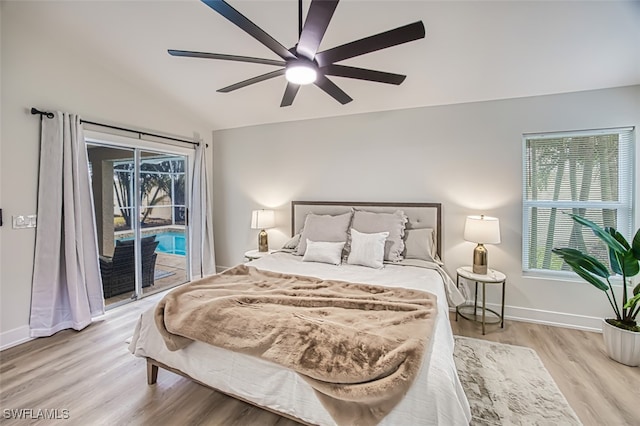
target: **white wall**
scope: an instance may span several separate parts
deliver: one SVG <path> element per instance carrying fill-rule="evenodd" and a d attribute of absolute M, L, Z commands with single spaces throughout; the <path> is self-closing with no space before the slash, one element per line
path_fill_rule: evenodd
<path fill-rule="evenodd" d="M 215 239 L 218 266 L 229 266 L 242 261 L 244 251 L 256 247 L 256 231 L 249 229 L 250 210 L 264 206 L 276 209 L 277 229 L 269 230 L 271 247 L 279 247 L 289 235 L 290 200 L 419 201 L 443 203 L 444 257 L 449 274 L 454 274 L 457 267 L 470 263 L 474 244 L 463 241 L 462 233 L 466 215 L 483 213 L 501 218 L 502 244 L 488 247 L 490 265 L 505 272 L 508 277 L 506 301 L 508 317 L 599 329 L 599 319 L 611 313 L 604 294 L 586 283 L 556 281 L 523 277 L 521 270 L 522 218 L 522 134 L 528 132 L 558 131 L 640 125 L 640 85 L 623 88 L 507 100 L 411 109 L 241 128 L 214 132 L 214 181 Z M 498 302 L 497 293 L 488 299 Z"/>
<path fill-rule="evenodd" d="M 35 229 L 13 230 L 10 223 L 12 215 L 36 213 L 38 164 L 39 158 L 39 118 L 28 113 L 29 107 L 78 113 L 85 119 L 180 135 L 189 137 L 197 131 L 207 142 L 211 143 L 211 126 L 184 113 L 180 106 L 168 102 L 151 93 L 141 91 L 136 81 L 123 80 L 83 59 L 82 51 L 75 46 L 57 44 L 55 34 L 44 33 L 40 28 L 30 25 L 30 9 L 38 6 L 38 2 L 1 2 L 1 60 L 2 122 L 0 152 L 0 201 L 5 223 L 0 229 L 0 348 L 28 337 L 28 328 L 35 233 Z"/>
<path fill-rule="evenodd" d="M 256 232 L 249 229 L 250 209 L 265 206 L 278 208 L 278 228 L 269 231 L 272 247 L 283 243 L 289 234 L 289 202 L 294 199 L 385 201 L 441 201 L 444 205 L 444 258 L 451 273 L 457 266 L 470 263 L 473 244 L 462 241 L 462 225 L 467 214 L 481 212 L 501 217 L 503 244 L 489 247 L 491 265 L 508 273 L 507 305 L 509 315 L 589 326 L 610 311 L 603 296 L 585 284 L 532 279 L 521 277 L 521 133 L 551 131 L 640 124 L 640 87 L 636 87 L 501 101 L 404 110 L 261 126 L 214 132 L 214 205 L 216 252 L 219 266 L 229 266 L 242 261 L 242 253 L 256 246 Z M 179 106 L 141 88 L 149 86 L 132 78 L 122 79 L 84 59 L 82 50 L 72 44 L 59 45 L 56 36 L 30 24 L 30 11 L 38 2 L 0 2 L 1 59 L 0 203 L 6 224 L 0 228 L 0 348 L 27 337 L 35 230 L 13 230 L 10 225 L 11 216 L 36 212 L 39 132 L 38 119 L 28 113 L 29 106 L 75 112 L 87 119 L 189 136 L 194 130 L 209 140 L 209 124 L 185 114 Z"/>

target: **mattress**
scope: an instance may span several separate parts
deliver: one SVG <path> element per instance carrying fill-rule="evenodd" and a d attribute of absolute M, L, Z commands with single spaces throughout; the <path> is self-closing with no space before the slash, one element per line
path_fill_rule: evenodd
<path fill-rule="evenodd" d="M 438 297 L 438 309 L 429 362 L 422 366 L 413 384 L 401 402 L 382 420 L 381 425 L 468 425 L 471 419 L 469 405 L 459 380 L 453 359 L 454 340 L 448 317 L 448 293 L 454 290 L 444 283 L 441 270 L 423 267 L 388 264 L 382 269 L 373 269 L 360 266 L 344 264 L 338 266 L 320 263 L 302 262 L 300 257 L 284 253 L 277 253 L 252 261 L 250 265 L 259 269 L 353 282 L 410 288 L 431 292 Z M 335 425 L 335 422 L 316 397 L 312 388 L 295 372 L 259 358 L 232 352 L 200 342 L 195 342 L 180 351 L 172 352 L 167 349 L 155 325 L 152 309 L 142 314 L 137 324 L 129 348 L 130 352 L 139 357 L 150 357 L 218 390 L 251 402 L 255 404 L 299 419 L 307 423 L 322 425 Z"/>

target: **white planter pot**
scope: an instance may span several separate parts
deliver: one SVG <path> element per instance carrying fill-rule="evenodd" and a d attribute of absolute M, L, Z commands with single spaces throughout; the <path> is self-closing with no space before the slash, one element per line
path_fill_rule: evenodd
<path fill-rule="evenodd" d="M 605 347 L 607 353 L 609 357 L 618 362 L 630 366 L 640 366 L 640 332 L 634 332 L 622 329 L 611 325 L 603 319 L 603 324 L 602 328 Z"/>

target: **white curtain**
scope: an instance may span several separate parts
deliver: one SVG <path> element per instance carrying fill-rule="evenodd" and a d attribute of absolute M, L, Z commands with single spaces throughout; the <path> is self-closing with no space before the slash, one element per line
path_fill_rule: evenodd
<path fill-rule="evenodd" d="M 61 330 L 69 328 L 80 330 L 91 323 L 92 317 L 104 314 L 104 304 L 99 264 L 95 222 L 86 148 L 80 118 L 72 114 L 56 112 L 53 119 L 42 117 L 42 124 L 36 237 L 30 321 L 30 333 L 32 337 L 49 336 Z"/>
<path fill-rule="evenodd" d="M 208 179 L 206 155 L 206 144 L 202 141 L 196 148 L 194 169 L 192 185 L 192 192 L 190 222 L 191 254 L 191 266 L 193 278 L 200 277 L 204 277 L 215 273 L 215 259 L 213 233 L 213 227 L 210 194 L 208 183 Z"/>

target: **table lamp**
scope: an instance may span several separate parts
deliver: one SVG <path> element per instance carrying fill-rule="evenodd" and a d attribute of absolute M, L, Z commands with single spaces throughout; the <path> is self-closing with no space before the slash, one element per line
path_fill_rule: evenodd
<path fill-rule="evenodd" d="M 497 244 L 501 242 L 500 235 L 499 220 L 494 217 L 481 215 L 479 216 L 467 216 L 464 231 L 464 239 L 478 244 L 474 250 L 473 257 L 473 273 L 486 275 L 488 267 L 488 254 L 484 244 Z"/>
<path fill-rule="evenodd" d="M 268 210 L 262 209 L 252 211 L 251 229 L 259 229 L 261 230 L 258 235 L 258 252 L 268 252 L 268 235 L 265 229 L 274 227 L 275 223 L 274 210 Z"/>

